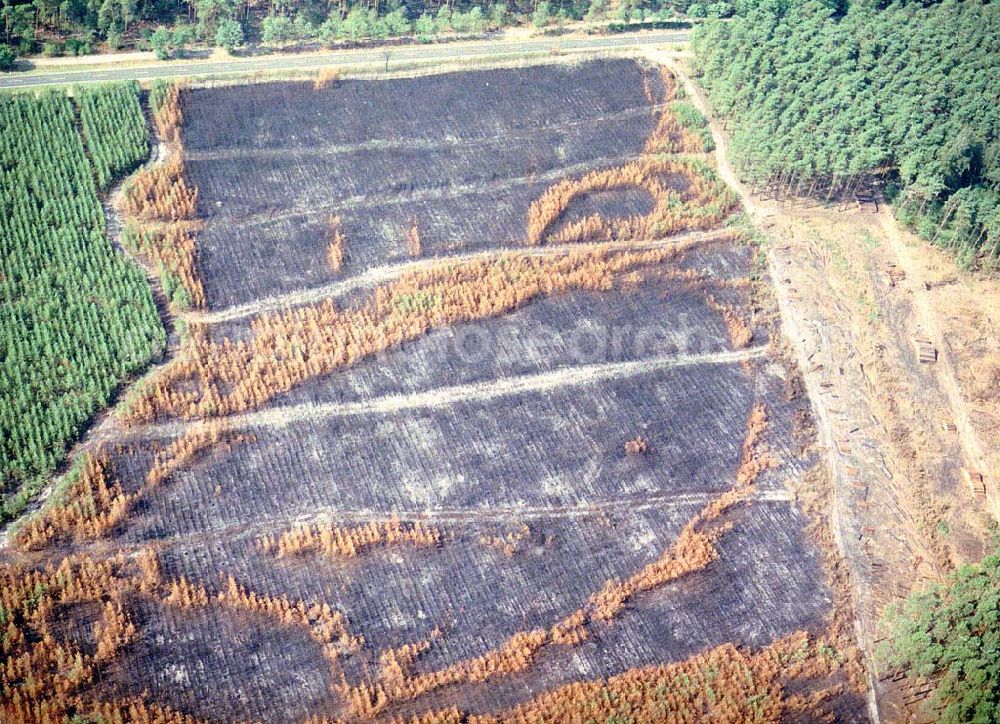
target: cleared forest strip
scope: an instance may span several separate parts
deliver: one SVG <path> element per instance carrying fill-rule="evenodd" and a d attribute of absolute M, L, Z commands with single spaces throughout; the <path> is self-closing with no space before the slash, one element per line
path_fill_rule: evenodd
<path fill-rule="evenodd" d="M 788 267 L 779 260 L 780 250 L 773 244 L 767 251 L 768 274 L 780 313 L 782 328 L 790 341 L 810 400 L 819 440 L 826 453 L 824 457 L 831 476 L 833 510 L 830 514 L 830 524 L 839 553 L 851 570 L 851 589 L 857 612 L 852 624 L 856 639 L 870 662 L 874 647 L 873 636 L 868 635 L 875 627 L 870 605 L 873 599 L 870 569 L 861 564 L 866 558 L 861 537 L 852 534 L 858 522 L 851 508 L 853 495 L 857 495 L 857 480 L 880 480 L 880 471 L 872 460 L 862 461 L 859 455 L 846 453 L 836 444 L 835 426 L 851 416 L 831 408 L 831 398 L 840 399 L 828 386 L 838 377 L 823 372 L 826 368 L 835 369 L 842 358 L 830 355 L 835 351 L 829 343 L 821 343 L 826 331 L 820 318 L 807 318 L 809 310 L 797 294 L 793 298 L 789 276 L 783 281 L 779 269 Z M 744 207 L 758 227 L 771 228 L 777 209 L 754 198 L 738 178 L 728 158 L 728 139 L 717 120 L 713 117 L 705 94 L 691 79 L 686 70 L 677 60 L 657 51 L 648 51 L 647 57 L 668 67 L 681 81 L 691 100 L 708 121 L 714 141 L 718 174 L 738 195 Z M 867 712 L 874 723 L 881 721 L 877 696 L 880 684 L 869 671 L 867 683 Z M 843 397 L 848 400 L 856 390 L 845 387 Z M 815 355 L 822 350 L 824 366 Z M 811 350 L 808 345 L 810 338 L 814 343 Z"/>
<path fill-rule="evenodd" d="M 244 228 L 255 225 L 269 223 L 279 220 L 322 215 L 337 214 L 357 209 L 405 204 L 417 201 L 431 201 L 480 194 L 494 194 L 530 184 L 555 182 L 567 177 L 591 171 L 597 168 L 616 166 L 639 159 L 639 155 L 604 157 L 555 168 L 542 172 L 528 175 L 447 185 L 431 188 L 418 188 L 392 194 L 381 193 L 374 195 L 365 194 L 334 199 L 328 203 L 311 205 L 307 208 L 293 208 L 278 212 L 263 212 L 241 217 L 240 222 Z"/>
<path fill-rule="evenodd" d="M 936 342 L 937 356 L 935 370 L 941 389 L 947 400 L 951 417 L 956 427 L 964 461 L 986 478 L 987 501 L 990 515 L 996 520 L 1000 520 L 1000 492 L 997 488 L 997 481 L 992 479 L 997 473 L 992 470 L 977 429 L 972 422 L 968 402 L 964 397 L 946 337 L 942 332 L 937 312 L 928 295 L 916 257 L 918 253 L 904 238 L 898 222 L 890 214 L 883 214 L 880 219 L 881 226 L 885 230 L 893 257 L 907 274 L 907 284 L 915 315 L 922 329 Z"/>
<path fill-rule="evenodd" d="M 695 355 L 671 355 L 632 361 L 593 364 L 560 369 L 549 372 L 433 389 L 408 395 L 389 395 L 366 401 L 346 404 L 295 405 L 230 416 L 225 419 L 227 429 L 233 430 L 264 426 L 283 427 L 302 421 L 373 414 L 388 414 L 411 409 L 446 407 L 456 403 L 487 400 L 529 392 L 537 392 L 561 387 L 585 385 L 603 380 L 627 377 L 654 371 L 690 366 L 735 364 L 765 356 L 770 350 L 768 345 L 726 352 Z M 165 423 L 137 428 L 130 437 L 140 437 L 144 440 L 170 438 L 181 435 L 198 421 Z"/>
<path fill-rule="evenodd" d="M 439 257 L 425 258 L 368 269 L 360 274 L 318 287 L 265 298 L 250 303 L 212 312 L 191 312 L 185 315 L 189 321 L 204 324 L 227 322 L 302 305 L 315 303 L 369 286 L 383 283 L 409 273 L 432 268 L 441 265 L 488 260 L 500 254 L 513 252 L 508 247 Z M 614 247 L 624 250 L 644 250 L 673 246 L 691 248 L 699 244 L 731 238 L 733 234 L 731 230 L 722 229 L 705 232 L 691 232 L 658 239 L 616 243 Z M 514 250 L 521 255 L 532 256 L 543 256 L 559 254 L 574 250 L 591 250 L 608 245 L 605 241 L 557 244 Z"/>
<path fill-rule="evenodd" d="M 452 148 L 467 148 L 493 144 L 498 140 L 496 136 L 482 136 L 465 138 L 445 136 L 433 139 L 401 138 L 390 139 L 378 138 L 356 143 L 321 146 L 274 148 L 236 148 L 185 152 L 185 160 L 195 162 L 245 160 L 314 158 L 354 153 L 364 151 L 407 150 L 434 150 Z M 655 104 L 630 108 L 619 112 L 534 128 L 504 135 L 503 141 L 529 140 L 536 138 L 539 133 L 559 132 L 576 128 L 630 119 L 639 116 L 662 113 L 669 104 Z"/>

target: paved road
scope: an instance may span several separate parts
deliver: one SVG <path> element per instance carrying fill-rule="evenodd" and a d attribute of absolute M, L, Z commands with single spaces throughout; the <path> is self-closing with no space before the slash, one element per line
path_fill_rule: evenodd
<path fill-rule="evenodd" d="M 589 37 L 542 38 L 520 41 L 491 40 L 448 44 L 396 46 L 334 51 L 328 53 L 305 55 L 279 55 L 218 61 L 204 60 L 172 61 L 143 66 L 103 69 L 92 67 L 73 70 L 0 73 L 0 89 L 25 88 L 80 83 L 125 80 L 147 80 L 193 76 L 199 77 L 267 71 L 306 70 L 333 65 L 385 63 L 387 51 L 391 62 L 450 60 L 468 58 L 498 57 L 559 49 L 563 51 L 597 50 L 685 42 L 688 38 L 688 30 Z"/>

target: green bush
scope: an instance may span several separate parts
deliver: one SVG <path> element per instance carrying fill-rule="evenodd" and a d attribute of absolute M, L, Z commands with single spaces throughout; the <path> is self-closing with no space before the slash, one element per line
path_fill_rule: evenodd
<path fill-rule="evenodd" d="M 734 9 L 731 3 L 723 1 L 710 4 L 706 9 L 706 16 L 713 18 L 727 18 L 732 16 L 734 12 Z"/>
<path fill-rule="evenodd" d="M 171 34 L 165 27 L 161 26 L 149 36 L 149 43 L 159 60 L 167 60 L 170 56 Z"/>
<path fill-rule="evenodd" d="M 263 43 L 267 45 L 275 45 L 290 41 L 295 38 L 295 27 L 293 22 L 290 18 L 279 15 L 274 15 L 264 18 L 261 24 Z"/>
<path fill-rule="evenodd" d="M 171 39 L 171 43 L 173 47 L 173 54 L 178 57 L 182 56 L 186 46 L 194 40 L 195 36 L 195 30 L 191 25 L 185 24 L 179 24 L 174 27 Z"/>
<path fill-rule="evenodd" d="M 938 716 L 941 723 L 996 722 L 1000 709 L 1000 551 L 986 558 L 979 565 L 967 565 L 952 574 L 941 584 L 934 584 L 924 591 L 911 594 L 902 604 L 891 604 L 883 618 L 890 638 L 880 646 L 877 655 L 884 663 L 909 670 L 912 674 L 935 682 L 933 703 L 943 707 Z"/>
<path fill-rule="evenodd" d="M 508 6 L 502 2 L 496 2 L 490 9 L 489 26 L 495 29 L 499 29 L 505 26 L 510 20 L 510 16 Z"/>
<path fill-rule="evenodd" d="M 481 8 L 474 7 L 465 13 L 456 10 L 451 17 L 451 25 L 454 30 L 459 33 L 481 33 L 485 31 L 487 26 L 487 22 Z"/>
<path fill-rule="evenodd" d="M 9 46 L 0 43 L 0 71 L 9 71 L 14 67 L 16 60 L 16 55 L 13 49 Z"/>
<path fill-rule="evenodd" d="M 35 52 L 36 46 L 35 35 L 34 28 L 28 27 L 21 32 L 18 48 L 18 54 L 24 56 L 30 55 Z"/>
<path fill-rule="evenodd" d="M 419 40 L 428 41 L 438 34 L 438 27 L 436 21 L 432 16 L 425 12 L 418 17 L 414 23 L 414 30 Z"/>
<path fill-rule="evenodd" d="M 683 101 L 672 101 L 669 106 L 669 110 L 683 127 L 695 130 L 703 128 L 707 125 L 707 121 L 697 108 L 693 104 Z"/>
<path fill-rule="evenodd" d="M 442 5 L 439 9 L 435 17 L 436 28 L 439 33 L 446 32 L 452 29 L 451 24 L 451 9 L 446 5 Z"/>
<path fill-rule="evenodd" d="M 400 7 L 382 17 L 379 21 L 383 28 L 384 34 L 389 37 L 395 37 L 405 35 L 412 31 L 404 9 Z"/>
<path fill-rule="evenodd" d="M 342 37 L 352 40 L 359 40 L 371 38 L 375 33 L 377 29 L 377 17 L 373 11 L 361 6 L 354 6 L 350 11 L 342 23 L 341 28 Z"/>
<path fill-rule="evenodd" d="M 227 52 L 232 53 L 234 49 L 243 43 L 244 39 L 244 33 L 241 25 L 238 21 L 228 18 L 219 23 L 215 36 L 215 42 L 216 46 L 224 48 Z"/>
<path fill-rule="evenodd" d="M 550 24 L 552 20 L 550 6 L 547 0 L 542 0 L 536 7 L 536 8 L 532 15 L 532 24 L 537 28 L 541 28 Z"/>
<path fill-rule="evenodd" d="M 324 45 L 333 46 L 341 37 L 341 31 L 342 19 L 338 12 L 333 12 L 328 19 L 323 22 L 318 31 L 318 38 Z"/>
<path fill-rule="evenodd" d="M 304 13 L 299 12 L 293 22 L 293 29 L 295 38 L 301 40 L 306 40 L 318 37 L 318 31 L 309 20 Z"/>
<path fill-rule="evenodd" d="M 106 37 L 106 45 L 109 50 L 114 51 L 120 50 L 123 46 L 123 40 L 121 32 L 112 27 L 112 28 L 108 30 Z"/>

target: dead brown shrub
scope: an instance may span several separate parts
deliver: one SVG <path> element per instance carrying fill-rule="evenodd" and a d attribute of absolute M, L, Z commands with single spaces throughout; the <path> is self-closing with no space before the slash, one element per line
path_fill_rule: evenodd
<path fill-rule="evenodd" d="M 529 208 L 527 230 L 527 244 L 537 245 L 543 242 L 562 243 L 609 240 L 634 240 L 664 236 L 684 230 L 705 229 L 717 225 L 734 207 L 734 202 L 717 180 L 711 179 L 693 163 L 687 160 L 664 158 L 644 158 L 618 167 L 593 171 L 577 179 L 565 179 L 551 186 Z M 640 188 L 648 192 L 654 200 L 654 210 L 646 215 L 606 220 L 595 214 L 551 232 L 553 225 L 561 218 L 575 198 L 589 193 L 611 191 L 628 188 Z M 671 178 L 682 178 L 690 182 L 682 193 L 673 188 Z"/>
<path fill-rule="evenodd" d="M 129 499 L 117 481 L 108 479 L 108 458 L 102 450 L 94 454 L 85 453 L 82 468 L 77 481 L 68 489 L 66 502 L 49 508 L 28 521 L 15 536 L 15 544 L 23 550 L 37 550 L 57 540 L 69 540 L 73 538 L 98 538 L 117 525 L 123 518 L 128 509 Z"/>
<path fill-rule="evenodd" d="M 700 135 L 684 127 L 671 112 L 668 103 L 676 98 L 676 80 L 671 72 L 663 67 L 661 74 L 665 89 L 664 106 L 658 119 L 657 125 L 646 141 L 644 153 L 648 154 L 669 153 L 703 153 L 705 149 L 704 143 Z"/>
<path fill-rule="evenodd" d="M 341 72 L 339 68 L 335 67 L 324 67 L 319 69 L 314 84 L 314 90 L 322 90 L 336 85 L 341 77 Z"/>
<path fill-rule="evenodd" d="M 327 604 L 308 604 L 302 601 L 291 601 L 284 595 L 280 598 L 250 591 L 240 585 L 233 577 L 229 576 L 223 589 L 213 597 L 203 586 L 186 581 L 183 577 L 168 584 L 168 592 L 163 601 L 169 604 L 184 607 L 202 607 L 210 605 L 219 605 L 232 610 L 245 611 L 270 617 L 284 625 L 302 628 L 321 646 L 324 656 L 333 662 L 346 652 L 357 652 L 364 639 L 350 635 L 343 614 L 334 610 Z"/>
<path fill-rule="evenodd" d="M 94 625 L 94 637 L 97 642 L 97 647 L 94 662 L 98 663 L 113 659 L 117 653 L 119 649 L 134 639 L 137 629 L 122 608 L 121 602 L 117 600 L 109 600 L 104 603 L 101 617 Z"/>
<path fill-rule="evenodd" d="M 184 176 L 184 155 L 180 132 L 183 116 L 180 105 L 180 88 L 176 84 L 168 90 L 153 115 L 159 137 L 170 145 L 169 156 L 161 162 L 142 168 L 129 179 L 123 188 L 118 204 L 122 215 L 130 222 L 127 237 L 135 239 L 138 253 L 144 255 L 161 271 L 164 286 L 171 294 L 170 302 L 202 309 L 205 304 L 204 288 L 196 267 L 196 247 L 193 235 L 196 225 L 182 222 L 194 219 L 197 213 L 198 189 L 188 185 Z M 186 300 L 173 296 L 172 288 L 177 282 L 184 289 Z"/>
<path fill-rule="evenodd" d="M 462 682 L 476 683 L 522 671 L 530 666 L 538 652 L 548 640 L 548 631 L 537 630 L 516 633 L 501 646 L 481 656 L 465 660 L 439 670 L 375 683 L 352 686 L 344 679 L 336 688 L 347 704 L 352 715 L 364 719 L 369 719 L 379 715 L 392 703 L 414 699 L 442 687 Z"/>
<path fill-rule="evenodd" d="M 743 315 L 732 305 L 721 303 L 711 294 L 706 294 L 705 298 L 710 308 L 719 313 L 725 323 L 731 346 L 735 349 L 747 348 L 753 340 L 753 330 L 751 325 Z"/>
<path fill-rule="evenodd" d="M 38 569 L 0 562 L 0 603 L 5 621 L 0 649 L 0 722 L 66 722 L 75 714 L 95 718 L 102 715 L 106 721 L 155 722 L 166 724 L 192 724 L 196 720 L 165 708 L 130 700 L 99 702 L 84 694 L 84 689 L 99 680 L 102 669 L 114 660 L 120 650 L 135 638 L 137 629 L 123 603 L 123 596 L 135 590 L 133 582 L 119 573 L 123 559 L 98 560 L 82 555 L 72 555 Z M 95 652 L 87 654 L 76 645 L 57 636 L 51 624 L 63 606 L 89 602 L 97 603 L 101 614 L 94 625 Z"/>
<path fill-rule="evenodd" d="M 412 675 L 411 668 L 414 661 L 431 647 L 432 643 L 441 636 L 440 630 L 435 628 L 428 639 L 397 648 L 384 651 L 379 658 L 379 670 L 378 679 L 390 685 L 395 684 L 401 685 Z"/>
<path fill-rule="evenodd" d="M 417 219 L 413 217 L 410 222 L 411 224 L 406 236 L 407 248 L 409 256 L 415 258 L 420 256 L 421 252 L 421 241 Z"/>
<path fill-rule="evenodd" d="M 519 549 L 519 545 L 524 541 L 528 539 L 531 533 L 530 529 L 526 524 L 522 524 L 517 530 L 501 535 L 484 535 L 479 537 L 478 542 L 482 545 L 500 551 L 506 558 L 512 558 Z"/>
<path fill-rule="evenodd" d="M 204 586 L 190 583 L 184 576 L 167 584 L 167 593 L 163 599 L 164 603 L 183 607 L 203 607 L 209 605 L 210 597 Z"/>
<path fill-rule="evenodd" d="M 446 537 L 440 530 L 424 526 L 419 521 L 405 524 L 397 520 L 378 523 L 373 521 L 363 526 L 344 528 L 331 524 L 315 523 L 296 527 L 279 535 L 276 540 L 269 535 L 260 540 L 263 551 L 282 557 L 298 555 L 309 552 L 319 552 L 326 556 L 348 558 L 358 556 L 372 548 L 405 545 L 420 547 L 438 547 Z"/>
<path fill-rule="evenodd" d="M 673 545 L 658 559 L 623 581 L 609 580 L 590 600 L 593 618 L 607 622 L 616 617 L 630 598 L 637 593 L 654 589 L 691 572 L 700 570 L 719 557 L 710 537 L 694 530 L 689 524 L 681 533 Z"/>
<path fill-rule="evenodd" d="M 625 442 L 624 449 L 627 455 L 643 455 L 647 453 L 649 448 L 647 441 L 642 436 L 638 436 Z"/>
<path fill-rule="evenodd" d="M 124 492 L 119 481 L 108 479 L 109 462 L 106 452 L 100 450 L 95 454 L 86 453 L 79 478 L 68 490 L 65 501 L 59 505 L 48 508 L 29 521 L 18 533 L 14 543 L 23 550 L 36 550 L 56 540 L 72 540 L 95 539 L 105 535 L 117 526 L 140 498 L 172 476 L 177 470 L 188 464 L 201 452 L 224 442 L 225 423 L 214 420 L 194 425 L 166 448 L 156 453 L 143 485 L 133 493 Z M 241 438 L 233 437 L 234 442 Z"/>
<path fill-rule="evenodd" d="M 183 122 L 183 115 L 180 104 L 180 98 L 181 86 L 174 83 L 161 99 L 153 117 L 160 139 L 168 143 L 180 143 L 180 129 Z"/>
<path fill-rule="evenodd" d="M 330 216 L 331 239 L 327 248 L 327 259 L 331 270 L 335 273 L 340 272 L 344 259 L 344 253 L 346 238 L 342 230 L 342 223 L 340 215 Z"/>
<path fill-rule="evenodd" d="M 195 424 L 164 450 L 157 453 L 154 457 L 153 463 L 146 476 L 145 489 L 151 489 L 156 487 L 182 467 L 188 464 L 200 453 L 218 444 L 222 440 L 225 429 L 225 421 L 212 420 Z"/>
<path fill-rule="evenodd" d="M 195 218 L 197 206 L 197 189 L 188 187 L 183 176 L 184 164 L 181 152 L 174 152 L 168 160 L 141 170 L 134 174 L 123 189 L 122 204 L 122 212 L 128 217 L 145 220 L 176 221 Z"/>
<path fill-rule="evenodd" d="M 743 488 L 754 485 L 761 473 L 777 465 L 777 461 L 770 452 L 764 437 L 768 424 L 767 410 L 763 404 L 757 403 L 752 409 L 747 424 L 747 430 L 742 448 L 740 465 L 736 477 L 738 487 Z"/>
<path fill-rule="evenodd" d="M 587 621 L 587 615 L 584 610 L 579 609 L 555 624 L 550 628 L 550 635 L 553 643 L 566 646 L 575 646 L 590 637 L 586 627 Z"/>
<path fill-rule="evenodd" d="M 473 724 L 489 724 L 512 721 L 534 724 L 577 721 L 579 712 L 585 712 L 588 720 L 611 721 L 623 716 L 635 721 L 680 723 L 705 720 L 725 722 L 780 721 L 798 711 L 806 721 L 824 718 L 820 705 L 836 691 L 836 684 L 808 698 L 785 693 L 794 678 L 787 671 L 787 663 L 800 655 L 807 660 L 819 660 L 817 648 L 802 631 L 754 653 L 747 653 L 728 643 L 674 664 L 631 670 L 606 680 L 573 683 L 543 694 L 513 709 L 494 715 L 472 716 L 465 720 Z"/>
<path fill-rule="evenodd" d="M 191 224 L 181 222 L 155 226 L 143 231 L 138 229 L 131 232 L 132 238 L 136 239 L 137 251 L 145 256 L 177 280 L 186 292 L 191 307 L 198 309 L 205 307 L 205 296 L 203 286 L 196 265 L 196 247 Z"/>
<path fill-rule="evenodd" d="M 647 102 L 652 105 L 656 103 L 652 90 L 649 78 L 649 69 L 645 66 L 642 67 L 642 77 L 643 93 Z"/>

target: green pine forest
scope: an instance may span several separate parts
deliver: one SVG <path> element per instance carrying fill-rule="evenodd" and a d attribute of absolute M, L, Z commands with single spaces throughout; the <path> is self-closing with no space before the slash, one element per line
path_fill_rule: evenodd
<path fill-rule="evenodd" d="M 73 101 L 64 93 L 0 96 L 0 503 L 0 523 L 16 515 L 61 463 L 69 446 L 81 435 L 91 418 L 109 403 L 117 387 L 163 351 L 166 336 L 144 273 L 114 249 L 108 238 L 98 192 L 115 178 L 134 168 L 147 154 L 148 138 L 135 83 L 78 90 Z"/>
<path fill-rule="evenodd" d="M 931 705 L 936 707 L 935 720 L 944 724 L 963 724 L 967 722 L 995 722 L 1000 716 L 1000 553 L 994 553 L 977 564 L 964 566 L 950 575 L 944 582 L 912 594 L 904 601 L 890 606 L 885 616 L 889 637 L 879 646 L 878 657 L 888 665 L 907 669 L 915 676 L 927 678 L 936 682 Z"/>
<path fill-rule="evenodd" d="M 745 180 L 798 192 L 852 190 L 865 175 L 878 174 L 900 220 L 934 243 L 953 249 L 962 263 L 995 266 L 1000 256 L 1000 4 L 970 0 L 949 0 L 940 3 L 896 2 L 885 6 L 868 0 L 842 5 L 813 1 L 768 0 L 741 5 L 732 19 L 709 21 L 695 29 L 692 40 L 699 81 L 707 90 L 714 113 L 724 119 L 731 139 L 731 160 Z"/>
<path fill-rule="evenodd" d="M 578 20 L 621 27 L 642 23 L 667 23 L 685 12 L 694 16 L 728 17 L 734 10 L 731 0 L 717 0 L 705 3 L 688 0 L 340 0 L 334 3 L 327 0 L 205 0 L 0 0 L 0 71 L 12 67 L 16 57 L 41 53 L 47 56 L 78 55 L 123 49 L 154 50 L 160 58 L 178 57 L 193 47 L 219 46 L 231 51 L 244 45 L 333 44 L 411 35 L 424 42 L 444 33 L 480 34 L 513 25 L 532 25 L 542 29 Z"/>

